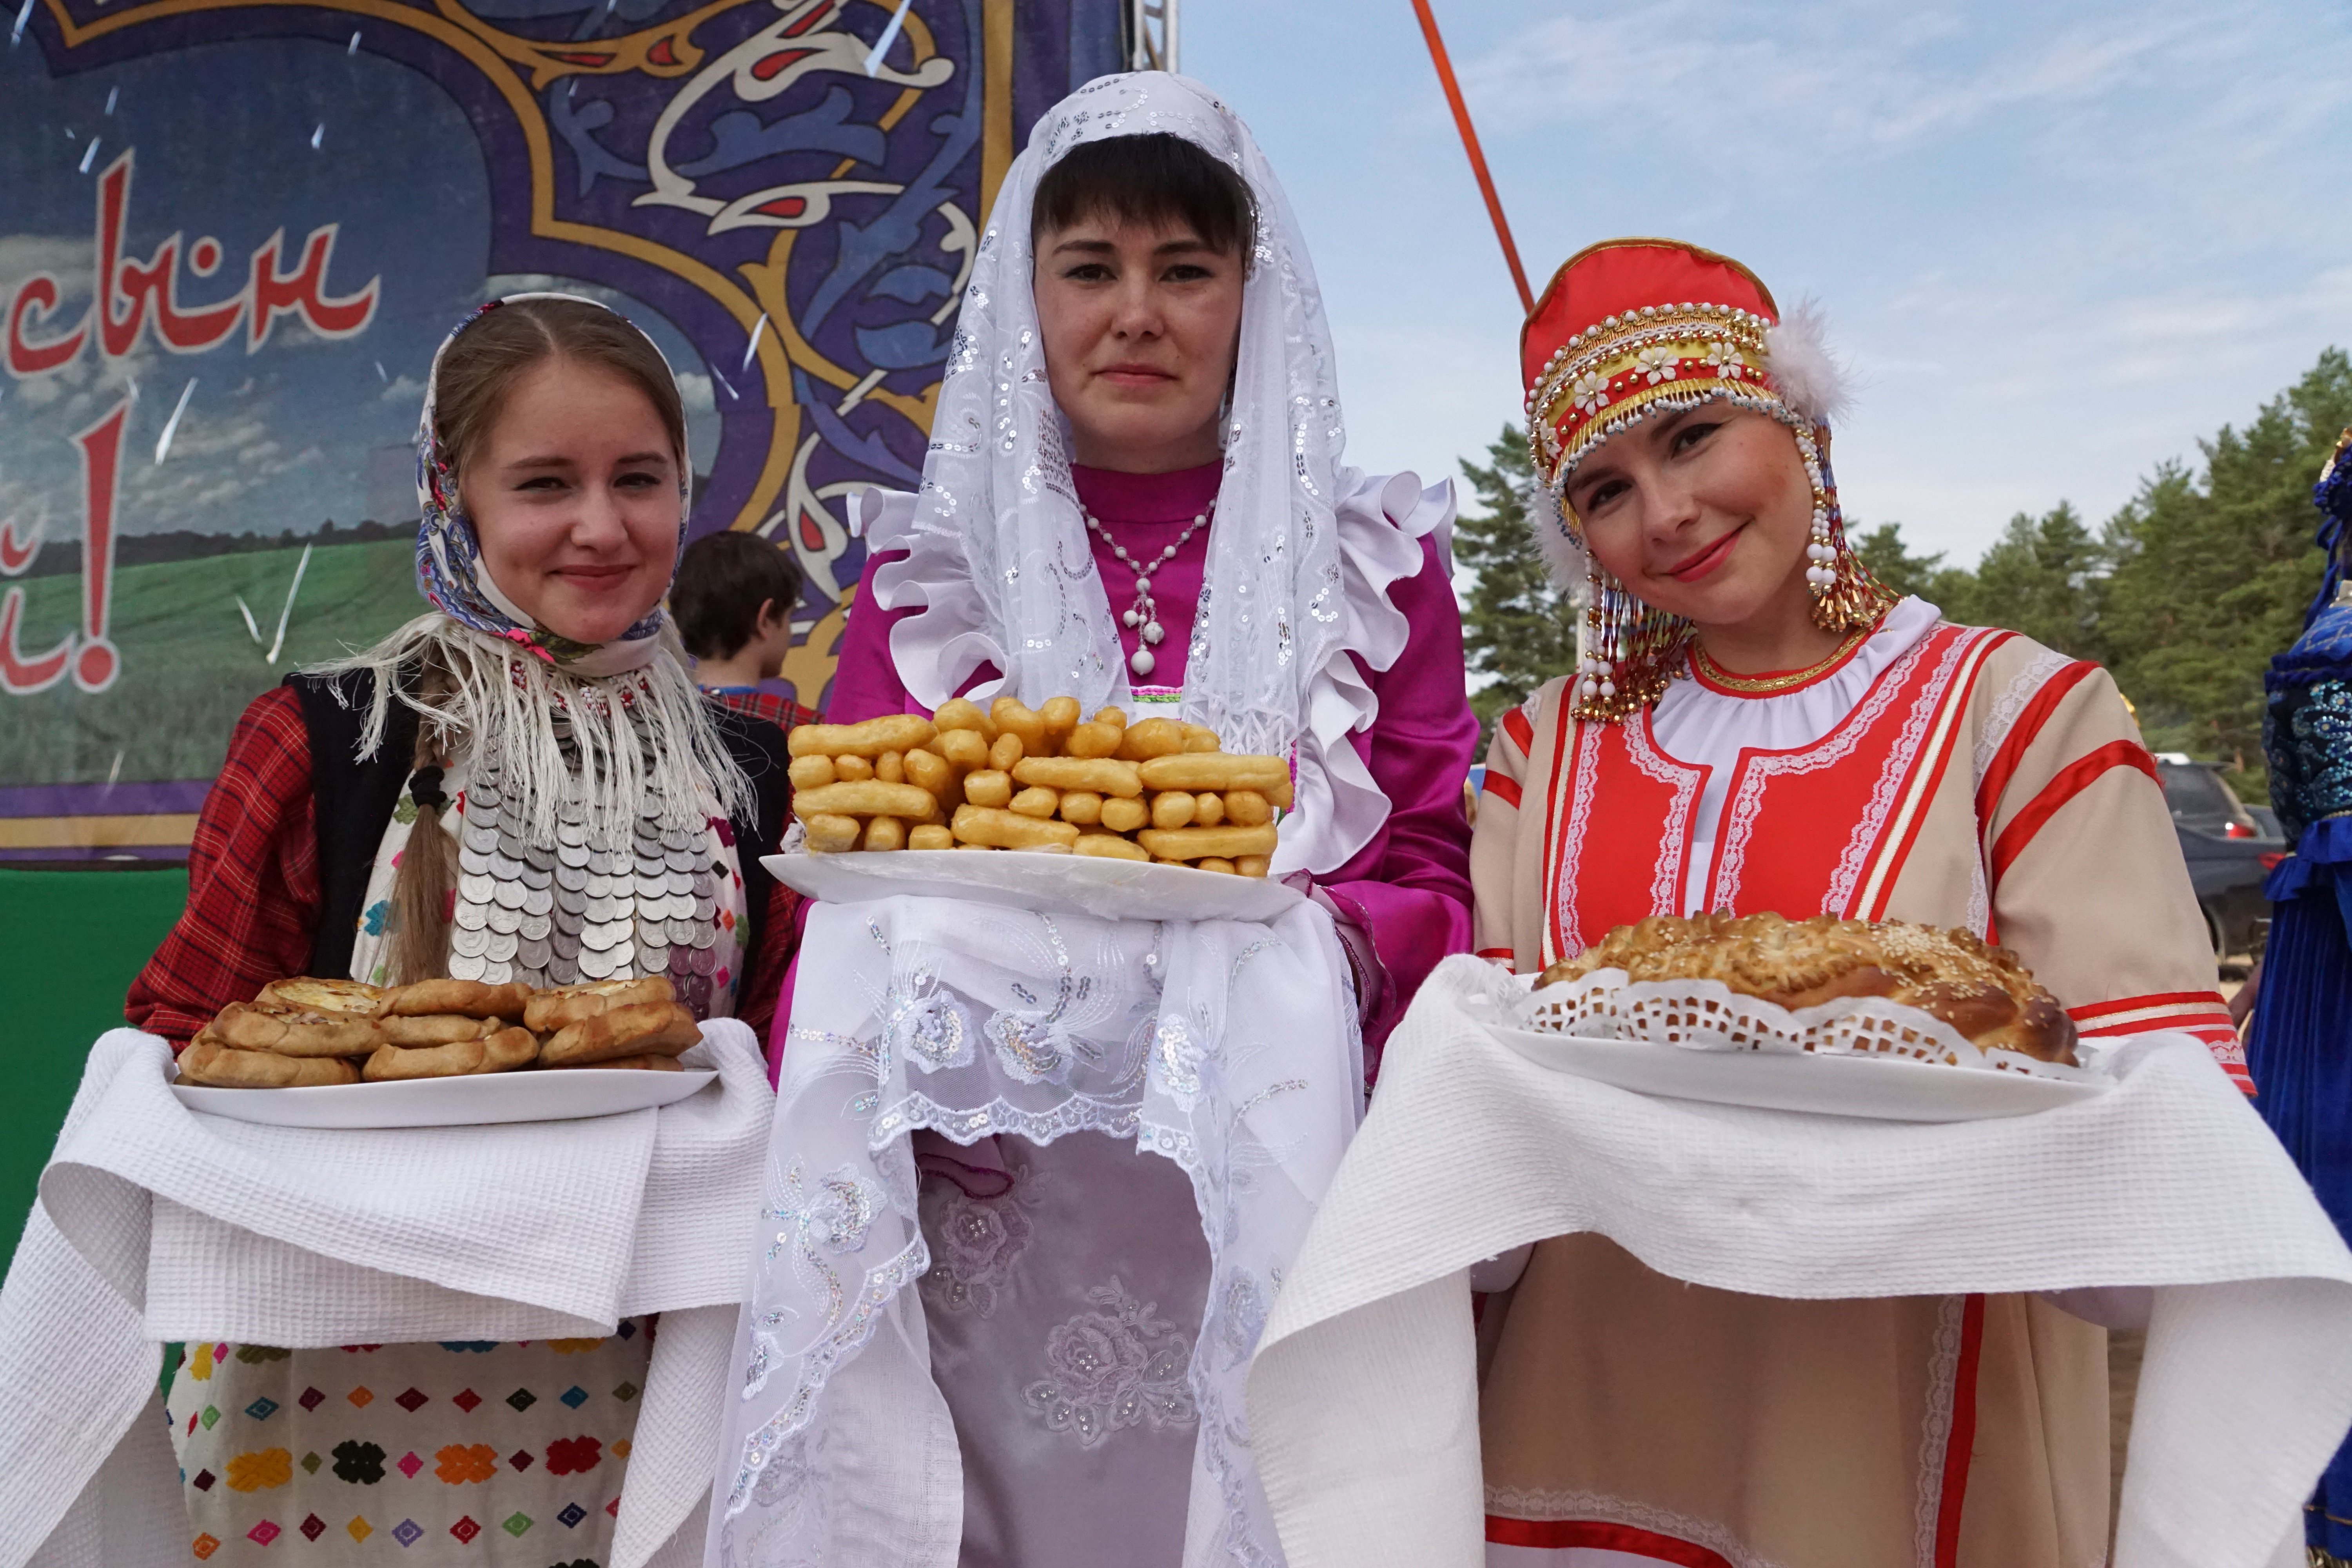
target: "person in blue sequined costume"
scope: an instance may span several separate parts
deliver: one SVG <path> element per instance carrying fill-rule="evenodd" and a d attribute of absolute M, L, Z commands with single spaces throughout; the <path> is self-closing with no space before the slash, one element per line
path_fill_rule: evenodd
<path fill-rule="evenodd" d="M 2273 805 L 2295 851 L 2276 867 L 2265 887 L 2274 910 L 2246 1050 L 2261 1110 L 2342 1231 L 2352 1238 L 2352 581 L 2347 578 L 2347 555 L 2352 555 L 2352 431 L 2347 431 L 2314 493 L 2324 518 L 2317 539 L 2327 553 L 2327 574 L 2297 643 L 2273 659 L 2266 679 L 2264 733 Z M 2347 1440 L 2323 1475 L 2306 1512 L 2306 1538 L 2315 1568 L 2352 1568 L 2352 1440 Z"/>

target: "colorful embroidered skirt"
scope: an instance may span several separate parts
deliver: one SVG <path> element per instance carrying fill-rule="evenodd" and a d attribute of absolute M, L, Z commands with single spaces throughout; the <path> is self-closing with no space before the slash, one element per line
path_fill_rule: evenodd
<path fill-rule="evenodd" d="M 605 1563 L 653 1339 L 650 1321 L 626 1321 L 612 1338 L 520 1342 L 457 1342 L 299 1350 L 224 1343 L 188 1344 L 164 1399 L 182 1476 L 193 1557 L 215 1568 L 294 1560 L 332 1564 L 389 1559 L 409 1568 L 464 1563 L 487 1568 L 600 1568 Z"/>

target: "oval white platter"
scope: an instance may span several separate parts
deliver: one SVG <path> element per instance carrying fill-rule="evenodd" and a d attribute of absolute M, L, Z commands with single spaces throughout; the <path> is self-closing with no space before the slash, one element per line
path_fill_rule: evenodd
<path fill-rule="evenodd" d="M 961 899 L 1042 913 L 1077 911 L 1107 919 L 1272 921 L 1303 901 L 1302 893 L 1271 878 L 1245 878 L 1176 866 L 1058 853 L 950 850 L 778 855 L 763 858 L 762 865 L 786 885 L 822 902 L 852 903 L 909 895 Z"/>
<path fill-rule="evenodd" d="M 1905 1060 L 1843 1055 L 1699 1051 L 1633 1041 L 1595 1039 L 1546 1032 L 1496 1027 L 1491 1032 L 1509 1048 L 1542 1067 L 1644 1094 L 1753 1108 L 1912 1122 L 1950 1122 L 2021 1116 L 2079 1102 L 2106 1091 L 2105 1080 L 2040 1078 L 2016 1072 L 1951 1068 Z"/>
<path fill-rule="evenodd" d="M 173 1083 L 172 1093 L 190 1110 L 237 1121 L 288 1127 L 350 1130 L 456 1126 L 592 1118 L 656 1107 L 686 1099 L 717 1079 L 716 1070 L 688 1068 L 677 1071 L 593 1068 L 507 1072 L 448 1078 L 278 1089 L 231 1089 Z"/>

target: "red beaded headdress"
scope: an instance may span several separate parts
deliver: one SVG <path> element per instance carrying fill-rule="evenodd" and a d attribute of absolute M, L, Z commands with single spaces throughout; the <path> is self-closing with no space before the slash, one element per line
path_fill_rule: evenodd
<path fill-rule="evenodd" d="M 1572 591 L 1581 577 L 1590 595 L 1580 641 L 1575 711 L 1580 718 L 1613 720 L 1654 702 L 1684 664 L 1690 624 L 1643 603 L 1588 554 L 1578 521 L 1562 499 L 1569 478 L 1592 448 L 1653 413 L 1720 400 L 1767 414 L 1791 428 L 1813 486 L 1814 510 L 1809 577 L 1816 623 L 1840 632 L 1875 623 L 1895 598 L 1848 549 L 1828 464 L 1829 418 L 1843 402 L 1837 368 L 1822 345 L 1818 319 L 1808 310 L 1785 320 L 1765 286 L 1736 260 L 1671 239 L 1606 240 L 1575 255 L 1554 275 L 1527 319 L 1520 339 L 1531 454 L 1554 502 L 1551 516 L 1534 519 L 1538 540 L 1561 587 Z"/>

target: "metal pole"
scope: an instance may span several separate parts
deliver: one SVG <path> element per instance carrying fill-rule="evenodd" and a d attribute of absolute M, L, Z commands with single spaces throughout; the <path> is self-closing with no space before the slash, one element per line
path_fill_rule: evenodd
<path fill-rule="evenodd" d="M 1165 64 L 1165 68 L 1171 73 L 1180 70 L 1180 0 L 1161 0 Z"/>
<path fill-rule="evenodd" d="M 1412 0 L 1444 89 L 1523 306 L 1523 312 L 1532 313 L 1534 300 L 1483 153 L 1428 0 Z"/>

